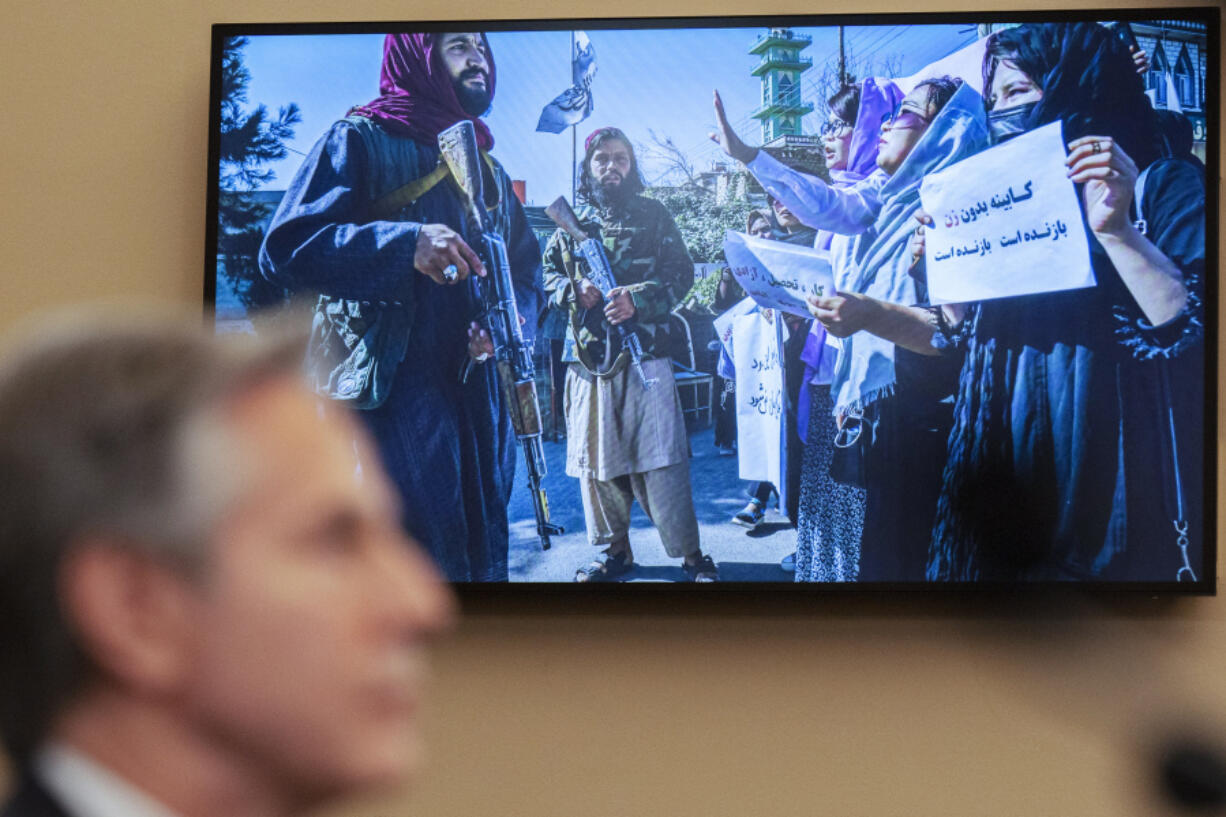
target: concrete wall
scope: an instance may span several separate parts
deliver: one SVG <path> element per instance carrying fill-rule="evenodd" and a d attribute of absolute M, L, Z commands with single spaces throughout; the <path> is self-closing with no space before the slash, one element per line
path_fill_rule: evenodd
<path fill-rule="evenodd" d="M 1223 599 L 1080 599 L 1059 604 L 897 596 L 874 598 L 835 597 L 783 604 L 728 603 L 565 606 L 549 602 L 473 606 L 457 637 L 440 650 L 428 732 L 433 766 L 411 793 L 340 809 L 343 815 L 463 817 L 486 814 L 544 817 L 651 815 L 1124 815 L 1156 813 L 1141 793 L 1149 773 L 1143 749 L 1154 728 L 1185 718 L 1221 730 L 1226 696 L 1226 603 Z M 507 0 L 463 6 L 442 2 L 223 0 L 161 4 L 118 1 L 9 5 L 0 30 L 3 126 L 0 318 L 5 324 L 41 308 L 85 298 L 142 292 L 189 304 L 201 298 L 204 244 L 209 27 L 212 22 L 422 19 L 901 10 L 888 0 L 837 7 L 782 0 L 755 7 L 723 0 L 663 7 L 651 0 L 611 3 Z M 972 10 L 988 0 L 917 0 L 905 10 Z"/>

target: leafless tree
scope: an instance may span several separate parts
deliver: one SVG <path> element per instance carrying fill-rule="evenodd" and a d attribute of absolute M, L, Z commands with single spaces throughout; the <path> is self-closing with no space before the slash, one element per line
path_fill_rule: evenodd
<path fill-rule="evenodd" d="M 902 73 L 903 57 L 898 53 L 860 55 L 848 51 L 846 55 L 846 71 L 849 82 L 855 83 L 866 76 L 897 77 Z M 809 81 L 809 87 L 814 95 L 817 112 L 823 120 L 828 114 L 827 100 L 836 93 L 841 85 L 837 56 L 832 56 L 822 64 L 818 77 Z"/>
<path fill-rule="evenodd" d="M 698 174 L 693 163 L 682 149 L 678 147 L 670 136 L 658 134 L 653 130 L 649 129 L 651 144 L 639 146 L 639 154 L 662 169 L 655 177 L 647 180 L 648 186 L 657 186 L 663 184 L 680 187 L 687 186 L 699 186 Z"/>

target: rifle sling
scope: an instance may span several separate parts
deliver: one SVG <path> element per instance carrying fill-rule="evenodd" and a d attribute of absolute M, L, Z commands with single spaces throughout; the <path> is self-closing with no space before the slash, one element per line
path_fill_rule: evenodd
<path fill-rule="evenodd" d="M 374 220 L 383 220 L 395 214 L 404 208 L 412 204 L 450 174 L 449 168 L 441 161 L 429 174 L 414 180 L 394 190 L 375 201 L 371 208 Z"/>
<path fill-rule="evenodd" d="M 385 220 L 414 203 L 440 182 L 451 175 L 449 167 L 440 157 L 438 165 L 428 174 L 412 181 L 386 194 L 373 203 L 371 211 L 374 220 Z M 481 151 L 481 155 L 491 170 L 495 169 L 494 161 L 488 153 Z"/>

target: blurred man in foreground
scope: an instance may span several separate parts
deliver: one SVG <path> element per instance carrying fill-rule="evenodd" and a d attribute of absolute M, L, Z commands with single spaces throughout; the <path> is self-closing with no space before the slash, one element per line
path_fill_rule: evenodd
<path fill-rule="evenodd" d="M 400 783 L 420 765 L 417 706 L 426 669 L 425 643 L 449 624 L 453 601 L 428 560 L 401 532 L 394 494 L 381 471 L 355 468 L 368 443 L 345 411 L 315 399 L 300 382 L 302 338 L 266 345 L 230 346 L 167 318 L 141 322 L 128 313 L 121 322 L 76 314 L 0 360 L 0 667 L 0 734 L 20 774 L 2 817 L 195 817 L 292 815 L 342 796 Z"/>

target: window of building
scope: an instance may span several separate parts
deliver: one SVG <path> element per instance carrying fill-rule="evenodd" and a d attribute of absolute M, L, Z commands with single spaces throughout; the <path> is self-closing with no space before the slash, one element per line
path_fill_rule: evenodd
<path fill-rule="evenodd" d="M 1146 89 L 1155 92 L 1154 107 L 1165 108 L 1167 104 L 1166 73 L 1169 67 L 1162 44 L 1156 43 L 1150 56 L 1150 69 L 1146 75 Z"/>
<path fill-rule="evenodd" d="M 795 94 L 793 82 L 789 76 L 785 74 L 779 79 L 778 94 L 778 101 L 782 104 L 793 104 L 793 98 Z"/>
<path fill-rule="evenodd" d="M 1186 43 L 1181 48 L 1175 66 L 1174 75 L 1174 81 L 1177 91 L 1181 108 L 1195 108 L 1197 99 L 1195 76 L 1191 60 Z"/>

